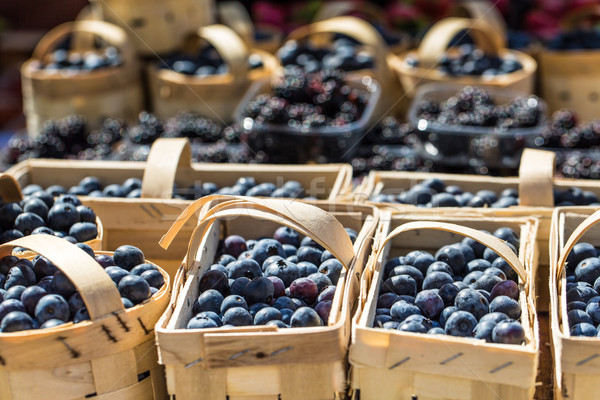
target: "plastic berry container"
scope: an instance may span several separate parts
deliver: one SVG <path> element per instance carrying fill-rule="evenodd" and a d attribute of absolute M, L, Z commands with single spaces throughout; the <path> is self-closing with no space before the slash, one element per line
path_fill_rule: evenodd
<path fill-rule="evenodd" d="M 271 89 L 270 80 L 266 79 L 255 82 L 246 93 L 235 112 L 235 121 L 241 124 L 243 131 L 243 139 L 254 152 L 264 152 L 271 163 L 297 163 L 316 162 L 320 163 L 348 161 L 355 153 L 369 126 L 375 119 L 374 112 L 381 96 L 381 86 L 370 77 L 366 76 L 359 81 L 352 80 L 347 82 L 352 88 L 356 88 L 369 94 L 369 98 L 359 119 L 340 127 L 324 126 L 320 127 L 296 128 L 283 124 L 261 123 L 250 117 L 244 116 L 244 110 L 251 101 L 260 94 L 269 93 Z"/>
<path fill-rule="evenodd" d="M 538 108 L 537 122 L 534 126 L 523 128 L 516 128 L 488 127 L 452 124 L 443 124 L 426 120 L 418 116 L 419 104 L 426 100 L 432 100 L 438 103 L 442 103 L 462 90 L 464 85 L 444 83 L 431 83 L 422 86 L 418 89 L 407 116 L 408 121 L 416 127 L 417 133 L 416 146 L 422 157 L 433 161 L 437 164 L 455 167 L 465 167 L 471 165 L 484 165 L 491 168 L 518 168 L 522 150 L 528 147 L 534 147 L 534 139 L 541 133 L 545 126 L 547 109 L 545 102 L 539 98 L 532 97 L 530 101 L 536 101 L 529 106 Z M 520 97 L 527 98 L 529 94 L 509 89 L 485 87 L 485 91 L 489 94 L 496 106 L 505 105 Z"/>

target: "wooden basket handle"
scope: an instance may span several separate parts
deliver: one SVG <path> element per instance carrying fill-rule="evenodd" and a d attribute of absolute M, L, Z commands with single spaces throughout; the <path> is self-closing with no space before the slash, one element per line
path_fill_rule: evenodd
<path fill-rule="evenodd" d="M 153 143 L 148 156 L 142 182 L 141 195 L 142 198 L 171 198 L 176 177 L 178 172 L 187 169 L 191 169 L 191 150 L 188 138 L 159 138 Z"/>
<path fill-rule="evenodd" d="M 506 47 L 507 27 L 503 17 L 494 5 L 490 1 L 472 0 L 465 0 L 456 4 L 452 11 L 452 16 L 457 17 L 463 17 L 470 18 L 480 23 L 489 25 L 497 34 L 502 42 L 502 48 Z"/>
<path fill-rule="evenodd" d="M 575 245 L 587 231 L 596 225 L 600 219 L 600 209 L 591 215 L 582 222 L 573 232 L 562 249 L 560 255 L 556 271 L 557 271 L 557 280 L 560 280 L 562 274 L 566 266 L 566 261 L 569 254 Z"/>
<path fill-rule="evenodd" d="M 386 244 L 393 238 L 402 233 L 410 231 L 426 229 L 446 231 L 471 238 L 486 246 L 493 250 L 509 264 L 518 275 L 526 289 L 528 288 L 527 274 L 521 262 L 518 257 L 504 242 L 490 234 L 487 234 L 475 229 L 455 224 L 441 222 L 427 221 L 419 221 L 406 223 L 398 227 L 388 234 L 378 247 L 375 252 L 374 260 L 378 260 Z"/>
<path fill-rule="evenodd" d="M 373 52 L 375 63 L 374 69 L 375 77 L 380 79 L 383 85 L 392 74 L 387 63 L 388 48 L 382 37 L 372 25 L 362 19 L 350 16 L 341 16 L 321 21 L 315 22 L 311 24 L 299 27 L 288 35 L 288 40 L 300 40 L 313 35 L 328 33 L 332 34 L 339 33 L 350 37 L 362 44 L 370 48 Z"/>
<path fill-rule="evenodd" d="M 14 247 L 22 247 L 28 249 L 45 257 L 49 260 L 67 276 L 78 290 L 88 310 L 91 320 L 96 320 L 115 312 L 125 311 L 121 297 L 113 281 L 98 263 L 88 254 L 83 250 L 63 239 L 48 235 L 29 235 L 4 244 L 0 245 L 0 258 L 11 254 Z"/>
<path fill-rule="evenodd" d="M 167 248 L 186 221 L 205 205 L 213 201 L 222 201 L 204 213 L 191 237 L 186 258 L 186 272 L 193 263 L 193 252 L 197 250 L 202 239 L 210 227 L 217 219 L 244 216 L 248 216 L 259 219 L 272 221 L 289 227 L 311 238 L 328 250 L 348 269 L 354 257 L 354 251 L 352 243 L 348 235 L 339 221 L 329 213 L 317 207 L 293 200 L 255 198 L 240 196 L 228 196 L 212 195 L 197 200 L 185 210 L 161 240 L 160 244 L 163 248 Z"/>
<path fill-rule="evenodd" d="M 125 31 L 121 28 L 115 25 L 106 22 L 95 20 L 83 20 L 81 21 L 69 22 L 59 25 L 50 31 L 40 40 L 33 53 L 33 59 L 42 60 L 59 44 L 61 40 L 72 34 L 83 33 L 90 33 L 102 38 L 108 43 L 119 49 L 123 58 L 125 64 L 133 63 L 136 59 L 136 55 L 135 50 Z M 93 41 L 87 41 L 90 46 Z"/>
<path fill-rule="evenodd" d="M 197 47 L 200 39 L 204 40 L 208 43 L 212 45 L 221 56 L 224 62 L 229 68 L 229 72 L 234 82 L 242 82 L 247 80 L 247 71 L 248 73 L 247 62 L 250 51 L 240 36 L 232 29 L 224 25 L 218 24 L 205 26 L 198 29 L 196 33 L 189 36 L 184 40 L 183 47 L 184 51 L 191 51 Z"/>
<path fill-rule="evenodd" d="M 568 31 L 580 26 L 580 22 L 584 19 L 593 17 L 600 18 L 600 4 L 591 3 L 586 5 L 579 7 L 567 13 L 561 21 L 561 28 Z"/>
<path fill-rule="evenodd" d="M 370 2 L 364 1 L 357 2 L 345 1 L 333 1 L 329 2 L 324 2 L 320 8 L 315 18 L 316 21 L 320 21 L 336 17 L 349 15 L 353 12 L 357 12 L 363 14 L 371 19 L 371 20 L 384 22 L 386 18 L 383 9 Z"/>
<path fill-rule="evenodd" d="M 254 27 L 251 18 L 246 9 L 239 1 L 224 1 L 218 3 L 218 12 L 220 21 L 235 31 L 244 41 L 247 47 L 252 48 L 254 41 Z"/>
<path fill-rule="evenodd" d="M 554 194 L 553 190 L 554 184 L 555 159 L 556 155 L 555 152 L 530 149 L 525 149 L 522 154 L 519 170 L 519 204 L 523 206 L 554 207 Z"/>
<path fill-rule="evenodd" d="M 0 198 L 5 202 L 20 202 L 23 198 L 20 186 L 13 176 L 5 173 L 0 175 Z"/>
<path fill-rule="evenodd" d="M 483 23 L 475 23 L 472 19 L 451 17 L 441 20 L 432 26 L 423 38 L 418 49 L 419 66 L 422 68 L 433 68 L 437 66 L 440 60 L 447 50 L 448 46 L 453 38 L 459 33 L 464 30 L 468 30 L 478 48 L 488 55 L 497 55 L 503 47 L 502 46 L 503 39 L 499 39 L 499 35 Z"/>

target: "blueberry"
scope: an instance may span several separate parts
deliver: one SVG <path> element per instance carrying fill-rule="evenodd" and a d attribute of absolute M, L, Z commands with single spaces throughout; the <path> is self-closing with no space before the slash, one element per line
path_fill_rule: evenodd
<path fill-rule="evenodd" d="M 51 292 L 58 294 L 65 298 L 69 298 L 71 296 L 76 292 L 76 288 L 68 277 L 61 271 L 57 271 L 54 275 L 50 286 L 51 288 Z"/>
<path fill-rule="evenodd" d="M 421 315 L 421 311 L 418 307 L 403 300 L 400 300 L 393 304 L 390 310 L 390 314 L 393 319 L 398 322 L 403 322 L 409 315 L 417 314 Z"/>
<path fill-rule="evenodd" d="M 77 323 L 91 319 L 88 311 L 86 307 L 82 307 L 76 312 L 73 318 L 73 323 Z"/>
<path fill-rule="evenodd" d="M 0 259 L 0 273 L 7 275 L 9 271 L 19 260 L 16 256 L 9 255 L 1 258 Z"/>
<path fill-rule="evenodd" d="M 297 298 L 303 301 L 309 305 L 313 304 L 316 300 L 319 292 L 317 285 L 313 280 L 306 278 L 298 278 L 292 282 L 289 288 L 290 290 L 290 298 Z"/>
<path fill-rule="evenodd" d="M 124 307 L 127 309 L 131 308 L 135 306 L 133 302 L 127 298 L 121 297 L 122 302 Z"/>
<path fill-rule="evenodd" d="M 230 264 L 226 267 L 228 270 L 230 279 L 236 279 L 240 277 L 244 276 L 250 279 L 263 276 L 263 273 L 259 263 L 255 260 L 250 258 L 246 258 L 244 259 L 238 260 Z"/>
<path fill-rule="evenodd" d="M 5 203 L 0 208 L 0 224 L 2 228 L 6 230 L 14 228 L 14 224 L 17 217 L 24 211 L 18 203 Z"/>
<path fill-rule="evenodd" d="M 218 263 L 224 266 L 228 265 L 231 262 L 235 261 L 237 259 L 231 255 L 227 254 L 223 254 L 217 259 L 217 263 Z"/>
<path fill-rule="evenodd" d="M 95 226 L 96 220 L 96 215 L 94 211 L 90 208 L 86 206 L 81 205 L 76 207 L 76 209 L 79 214 L 80 218 L 80 222 L 84 222 L 93 223 Z"/>
<path fill-rule="evenodd" d="M 286 260 L 280 260 L 268 266 L 265 270 L 264 274 L 266 277 L 273 276 L 279 277 L 283 281 L 286 286 L 288 286 L 296 279 L 300 278 L 300 272 L 296 264 L 293 263 Z"/>
<path fill-rule="evenodd" d="M 269 256 L 278 255 L 282 257 L 282 258 L 286 256 L 282 246 L 277 240 L 271 239 L 260 239 L 256 244 L 251 251 L 252 251 L 252 256 L 260 266 Z"/>
<path fill-rule="evenodd" d="M 25 308 L 25 311 L 31 315 L 35 315 L 35 308 L 40 299 L 47 294 L 46 290 L 38 286 L 30 286 L 23 291 L 20 297 L 21 302 Z"/>
<path fill-rule="evenodd" d="M 569 302 L 567 305 L 567 311 L 570 311 L 576 309 L 586 311 L 587 304 L 585 302 L 579 301 L 572 301 L 574 302 Z"/>
<path fill-rule="evenodd" d="M 431 290 L 424 290 L 417 294 L 415 301 L 415 305 L 420 309 L 424 316 L 428 317 L 436 320 L 444 308 L 444 301 L 435 291 Z"/>
<path fill-rule="evenodd" d="M 158 268 L 154 265 L 149 263 L 143 263 L 133 268 L 130 272 L 130 274 L 135 275 L 141 276 L 144 272 L 153 270 L 158 272 Z M 201 281 L 199 282 L 202 282 L 202 278 Z M 203 291 L 202 288 L 201 291 Z"/>
<path fill-rule="evenodd" d="M 484 315 L 489 312 L 489 307 L 488 303 L 486 299 L 482 294 L 475 290 L 471 289 L 464 289 L 459 292 L 456 297 L 454 306 L 455 305 L 458 310 L 468 312 L 472 315 L 478 320 Z"/>
<path fill-rule="evenodd" d="M 272 282 L 268 278 L 264 277 L 258 277 L 253 279 L 244 287 L 243 291 L 243 295 L 249 305 L 257 303 L 270 303 L 273 298 L 274 292 L 274 286 Z"/>
<path fill-rule="evenodd" d="M 427 330 L 427 334 L 433 334 L 431 335 L 438 334 L 446 334 L 446 332 L 443 328 L 439 327 L 433 327 L 435 328 L 431 328 L 428 332 Z"/>
<path fill-rule="evenodd" d="M 480 321 L 477 325 L 474 330 L 474 338 L 485 340 L 486 342 L 493 343 L 492 332 L 496 325 L 496 322 L 488 320 L 489 321 Z"/>
<path fill-rule="evenodd" d="M 68 203 L 57 202 L 54 206 L 51 207 L 48 213 L 48 226 L 56 231 L 64 231 L 68 232 L 72 225 L 79 222 L 80 218 L 75 205 Z"/>
<path fill-rule="evenodd" d="M 269 307 L 269 304 L 263 303 L 254 303 L 248 307 L 248 310 L 253 318 L 255 317 L 256 313 L 265 308 Z"/>
<path fill-rule="evenodd" d="M 289 257 L 294 255 L 297 253 L 297 249 L 295 246 L 288 244 L 282 244 L 282 247 L 284 250 L 286 257 Z M 322 256 L 322 262 L 325 255 L 325 251 Z"/>
<path fill-rule="evenodd" d="M 397 330 L 401 331 L 417 333 L 427 333 L 428 329 L 418 322 L 414 321 L 406 322 L 407 321 L 403 322 L 398 326 Z"/>
<path fill-rule="evenodd" d="M 381 290 L 388 292 L 392 292 L 398 295 L 403 295 L 416 296 L 417 290 L 417 285 L 415 280 L 411 276 L 407 275 L 398 275 L 387 279 L 383 284 Z"/>
<path fill-rule="evenodd" d="M 440 261 L 436 261 L 429 265 L 427 269 L 427 274 L 429 274 L 433 272 L 444 272 L 452 276 L 453 272 L 449 265 L 447 263 Z"/>
<path fill-rule="evenodd" d="M 431 273 L 426 276 L 423 282 L 423 290 L 432 289 L 438 289 L 446 284 L 454 282 L 452 276 L 444 272 L 435 271 Z"/>
<path fill-rule="evenodd" d="M 315 264 L 305 261 L 301 261 L 297 263 L 297 267 L 299 268 L 300 274 L 303 277 L 307 277 L 312 274 L 318 272 L 318 268 Z"/>
<path fill-rule="evenodd" d="M 454 247 L 450 246 L 444 246 L 436 253 L 435 257 L 437 261 L 442 261 L 448 264 L 453 270 L 455 275 L 461 275 L 465 270 L 465 259 L 463 253 L 459 250 Z"/>
<path fill-rule="evenodd" d="M 592 258 L 596 257 L 596 250 L 592 244 L 584 242 L 581 242 L 574 245 L 572 249 L 567 258 L 567 273 L 572 274 L 577 266 L 584 260 L 588 258 Z"/>
<path fill-rule="evenodd" d="M 114 251 L 113 255 L 113 259 L 116 265 L 128 271 L 132 269 L 136 266 L 144 263 L 145 259 L 144 255 L 142 251 L 136 247 L 129 245 L 124 245 L 119 247 Z"/>
<path fill-rule="evenodd" d="M 164 282 L 164 277 L 161 272 L 154 270 L 150 270 L 143 273 L 142 273 L 141 277 L 146 280 L 149 285 L 149 286 L 154 288 L 159 289 L 164 285 L 165 281 Z"/>
<path fill-rule="evenodd" d="M 580 323 L 573 325 L 570 329 L 570 335 L 573 336 L 580 336 L 593 337 L 597 336 L 597 331 L 594 325 L 587 323 L 583 322 L 585 323 Z"/>
<path fill-rule="evenodd" d="M 457 310 L 449 316 L 447 320 L 445 325 L 445 329 L 448 334 L 453 336 L 468 337 L 472 336 L 474 330 L 477 324 L 477 319 L 470 313 L 466 311 L 461 310 Z"/>
<path fill-rule="evenodd" d="M 513 281 L 507 280 L 498 283 L 493 288 L 490 293 L 490 299 L 492 300 L 498 296 L 507 296 L 514 300 L 519 300 L 519 290 L 517 284 Z"/>
<path fill-rule="evenodd" d="M 448 306 L 441 312 L 439 318 L 439 322 L 442 328 L 444 328 L 448 318 L 455 312 L 458 310 L 455 306 Z"/>
<path fill-rule="evenodd" d="M 239 277 L 232 282 L 230 286 L 230 293 L 236 295 L 243 296 L 245 286 L 251 281 L 249 278 L 245 277 Z M 228 286 L 229 288 L 229 283 Z"/>
<path fill-rule="evenodd" d="M 29 330 L 34 328 L 34 322 L 32 318 L 26 313 L 21 311 L 14 311 L 7 314 L 2 320 L 0 326 L 0 332 L 7 333 L 20 331 Z"/>
<path fill-rule="evenodd" d="M 248 310 L 248 305 L 246 301 L 242 296 L 236 295 L 231 295 L 223 299 L 221 304 L 220 311 L 221 314 L 225 314 L 226 311 L 232 308 L 243 308 Z M 207 311 L 212 311 L 214 310 L 205 310 Z"/>
<path fill-rule="evenodd" d="M 307 307 L 299 307 L 294 313 L 291 317 L 290 322 L 291 327 L 306 327 L 323 326 L 323 322 L 317 312 L 311 308 Z"/>
<path fill-rule="evenodd" d="M 6 291 L 3 296 L 5 300 L 10 299 L 22 300 L 21 299 L 22 293 L 25 291 L 26 287 L 21 285 L 16 285 L 6 290 Z"/>
<path fill-rule="evenodd" d="M 223 325 L 221 318 L 217 313 L 208 311 L 204 311 L 206 312 L 201 312 L 196 315 L 197 316 L 202 317 L 206 317 L 212 319 L 219 327 Z"/>
<path fill-rule="evenodd" d="M 269 321 L 276 320 L 281 320 L 282 316 L 281 312 L 276 308 L 272 307 L 265 307 L 256 313 L 254 317 L 254 325 L 266 325 Z"/>
<path fill-rule="evenodd" d="M 251 325 L 253 321 L 252 316 L 247 309 L 240 307 L 233 307 L 228 309 L 224 312 L 222 320 L 223 320 L 223 324 L 228 325 L 228 324 L 236 326 L 242 326 Z"/>
<path fill-rule="evenodd" d="M 119 283 L 124 277 L 129 275 L 128 271 L 127 271 L 120 267 L 114 266 L 110 266 L 105 268 L 105 271 L 117 286 Z"/>
<path fill-rule="evenodd" d="M 44 220 L 47 216 L 49 211 L 48 207 L 44 201 L 38 198 L 30 198 L 24 203 L 23 210 L 25 212 L 34 213 Z"/>
<path fill-rule="evenodd" d="M 401 275 L 408 275 L 412 277 L 415 281 L 417 285 L 417 290 L 421 290 L 424 278 L 423 273 L 418 269 L 412 266 L 406 265 L 398 265 L 393 269 L 389 275 L 389 277 Z"/>
<path fill-rule="evenodd" d="M 48 294 L 40 299 L 37 304 L 35 310 L 35 319 L 41 324 L 50 319 L 58 319 L 64 321 L 68 321 L 70 313 L 69 306 L 66 300 L 62 296 L 55 294 Z"/>
<path fill-rule="evenodd" d="M 309 262 L 316 265 L 320 264 L 321 257 L 323 252 L 317 248 L 309 246 L 303 246 L 298 248 L 297 255 L 300 262 L 305 261 Z"/>
<path fill-rule="evenodd" d="M 421 251 L 414 251 L 407 254 L 405 259 L 405 263 L 412 266 L 416 268 L 424 275 L 425 275 L 430 264 L 437 260 L 429 253 Z"/>
<path fill-rule="evenodd" d="M 572 310 L 568 312 L 568 318 L 569 326 L 573 326 L 580 323 L 586 323 L 593 324 L 593 320 L 592 319 L 585 311 L 579 310 L 575 309 L 577 310 Z"/>
<path fill-rule="evenodd" d="M 67 322 L 57 319 L 49 319 L 40 325 L 39 329 L 45 329 L 54 327 L 65 324 Z"/>
<path fill-rule="evenodd" d="M 439 289 L 438 294 L 442 299 L 446 307 L 453 305 L 456 297 L 460 290 L 455 284 L 451 283 L 447 283 Z"/>
<path fill-rule="evenodd" d="M 205 315 L 198 314 L 191 319 L 187 324 L 186 329 L 201 329 L 216 328 L 220 326 L 212 319 Z"/>
<path fill-rule="evenodd" d="M 322 263 L 318 268 L 318 272 L 324 274 L 329 278 L 333 285 L 336 285 L 338 281 L 342 271 L 344 268 L 341 262 L 336 259 L 329 259 Z"/>
<path fill-rule="evenodd" d="M 199 281 L 199 291 L 204 292 L 209 289 L 213 289 L 219 292 L 224 296 L 228 295 L 230 291 L 229 283 L 226 275 L 222 271 L 214 270 L 209 270 L 203 274 Z M 132 274 L 133 272 L 137 267 L 132 270 Z"/>
<path fill-rule="evenodd" d="M 483 272 L 487 269 L 492 267 L 492 265 L 489 261 L 482 259 L 475 259 L 466 264 L 468 265 L 466 267 L 466 272 L 469 273 L 475 271 L 479 271 Z"/>
<path fill-rule="evenodd" d="M 225 253 L 237 258 L 240 254 L 247 250 L 246 242 L 244 238 L 238 235 L 231 235 L 226 237 L 224 241 L 224 247 L 223 249 Z"/>
<path fill-rule="evenodd" d="M 298 233 L 291 228 L 283 226 L 277 229 L 272 237 L 283 245 L 285 244 L 295 246 L 297 249 L 300 245 L 300 237 Z"/>
<path fill-rule="evenodd" d="M 507 280 L 509 280 L 513 281 L 517 283 L 519 278 L 517 274 L 507 261 L 500 257 L 497 257 L 492 263 L 492 268 L 497 268 L 501 270 L 505 275 Z"/>
<path fill-rule="evenodd" d="M 19 230 L 25 235 L 30 235 L 35 229 L 40 227 L 45 226 L 44 220 L 38 215 L 31 212 L 24 212 L 17 217 L 14 224 L 15 229 Z"/>
<path fill-rule="evenodd" d="M 292 299 L 286 296 L 281 296 L 273 303 L 273 307 L 274 307 L 280 310 L 287 309 L 289 309 L 293 311 L 297 309 L 297 308 L 296 304 L 292 301 Z"/>
<path fill-rule="evenodd" d="M 208 311 L 217 313 L 220 313 L 222 305 L 224 298 L 222 294 L 216 290 L 212 289 L 208 289 L 202 293 L 194 303 L 193 308 L 193 312 L 197 314 L 198 313 Z"/>
<path fill-rule="evenodd" d="M 472 285 L 471 285 L 473 289 L 480 290 L 484 290 L 488 292 L 488 293 L 492 291 L 495 286 L 499 283 L 503 281 L 501 278 L 491 274 L 483 273 Z"/>
<path fill-rule="evenodd" d="M 583 281 L 593 285 L 600 276 L 600 259 L 595 257 L 593 258 L 588 258 L 580 262 L 575 269 L 575 279 L 578 281 Z"/>
<path fill-rule="evenodd" d="M 517 320 L 521 317 L 521 309 L 519 303 L 515 300 L 509 297 L 505 296 L 498 296 L 490 303 L 489 308 L 490 312 L 500 312 L 506 314 L 510 318 Z"/>
<path fill-rule="evenodd" d="M 139 276 L 133 275 L 127 275 L 120 280 L 118 287 L 121 296 L 127 298 L 133 302 L 134 304 L 138 304 L 148 299 L 151 295 L 150 287 L 147 281 L 143 278 Z"/>
<path fill-rule="evenodd" d="M 592 319 L 593 323 L 594 326 L 598 326 L 600 323 L 600 305 L 597 303 L 591 303 L 586 306 L 585 311 L 590 317 Z"/>
<path fill-rule="evenodd" d="M 11 287 L 19 285 L 27 287 L 32 285 L 36 282 L 35 274 L 32 269 L 25 265 L 21 264 L 17 264 L 10 269 L 6 277 L 6 281 L 4 285 L 4 289 L 9 290 Z"/>
<path fill-rule="evenodd" d="M 524 340 L 525 333 L 523 328 L 519 322 L 515 321 L 503 321 L 498 323 L 494 329 L 493 328 L 492 336 L 494 343 L 515 344 L 521 344 Z"/>
<path fill-rule="evenodd" d="M 567 302 L 580 301 L 586 303 L 592 298 L 598 296 L 598 293 L 591 287 L 581 286 L 579 285 L 572 288 L 567 291 Z"/>
<path fill-rule="evenodd" d="M 336 291 L 337 287 L 332 285 L 327 287 L 322 291 L 321 291 L 317 299 L 318 302 L 329 300 L 333 301 Z"/>

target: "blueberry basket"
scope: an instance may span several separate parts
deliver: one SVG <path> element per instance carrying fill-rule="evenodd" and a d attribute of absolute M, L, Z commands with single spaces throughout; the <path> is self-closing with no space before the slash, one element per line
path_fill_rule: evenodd
<path fill-rule="evenodd" d="M 270 92 L 270 79 L 265 79 L 254 83 L 246 93 L 235 112 L 235 121 L 241 124 L 243 131 L 243 139 L 254 152 L 265 152 L 270 163 L 304 163 L 312 161 L 321 163 L 349 161 L 356 151 L 367 130 L 374 119 L 374 112 L 377 107 L 381 93 L 381 86 L 369 77 L 365 77 L 360 81 L 348 81 L 349 86 L 359 89 L 369 94 L 369 98 L 361 117 L 357 120 L 341 127 L 333 127 L 329 126 L 305 128 L 293 128 L 287 125 L 264 123 L 260 123 L 249 117 L 244 117 L 244 109 L 257 95 Z"/>
<path fill-rule="evenodd" d="M 534 140 L 544 129 L 546 121 L 546 104 L 540 99 L 532 96 L 529 101 L 537 103 L 528 106 L 539 109 L 535 126 L 524 128 L 513 128 L 489 127 L 443 124 L 429 121 L 418 116 L 419 105 L 425 100 L 431 100 L 441 103 L 458 93 L 465 85 L 431 83 L 422 86 L 418 89 L 406 119 L 416 127 L 417 137 L 416 145 L 423 158 L 431 160 L 437 164 L 455 167 L 466 167 L 472 165 L 484 165 L 491 168 L 518 168 L 522 150 L 528 147 L 534 147 Z M 497 105 L 505 105 L 518 98 L 530 96 L 526 93 L 500 88 L 484 88 Z"/>

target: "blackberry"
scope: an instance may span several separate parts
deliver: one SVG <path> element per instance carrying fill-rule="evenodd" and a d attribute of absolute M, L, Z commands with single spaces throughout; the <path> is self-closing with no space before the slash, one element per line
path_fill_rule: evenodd
<path fill-rule="evenodd" d="M 151 144 L 163 134 L 164 130 L 163 124 L 157 117 L 150 113 L 143 111 L 138 115 L 138 123 L 130 128 L 128 132 L 128 137 L 131 142 L 138 144 Z"/>

